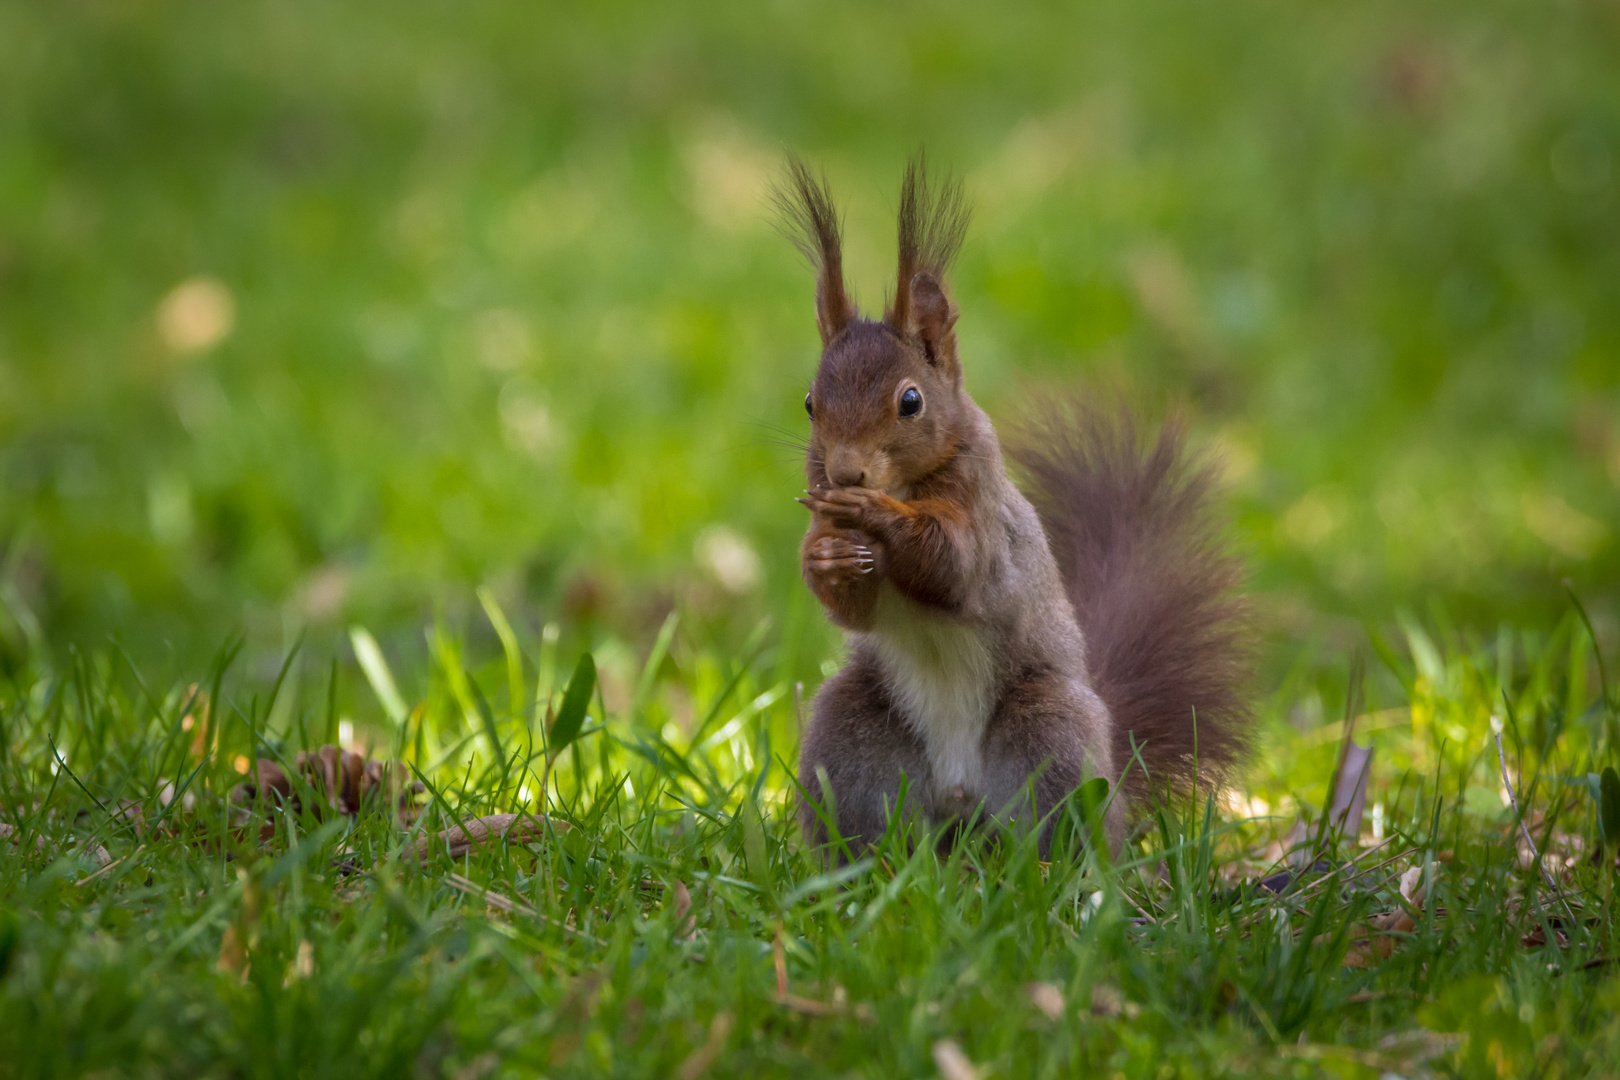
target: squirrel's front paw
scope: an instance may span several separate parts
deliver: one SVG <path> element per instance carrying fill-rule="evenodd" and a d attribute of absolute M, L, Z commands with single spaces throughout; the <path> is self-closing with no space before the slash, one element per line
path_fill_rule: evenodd
<path fill-rule="evenodd" d="M 872 550 L 865 545 L 837 536 L 823 536 L 811 542 L 804 551 L 803 564 L 806 576 L 830 584 L 852 581 L 872 572 L 876 564 L 876 558 Z"/>
<path fill-rule="evenodd" d="M 806 491 L 804 497 L 798 500 L 814 512 L 840 527 L 861 529 L 876 533 L 882 525 L 904 514 L 904 505 L 882 491 L 867 488 L 849 487 Z"/>

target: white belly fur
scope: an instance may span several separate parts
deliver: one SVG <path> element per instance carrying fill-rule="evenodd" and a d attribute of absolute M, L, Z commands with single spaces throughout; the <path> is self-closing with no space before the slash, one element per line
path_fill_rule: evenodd
<path fill-rule="evenodd" d="M 877 603 L 875 628 L 867 637 L 876 648 L 897 708 L 927 747 L 936 791 L 982 797 L 983 766 L 981 743 L 994 706 L 996 675 L 994 654 L 981 630 L 938 619 L 885 587 Z"/>

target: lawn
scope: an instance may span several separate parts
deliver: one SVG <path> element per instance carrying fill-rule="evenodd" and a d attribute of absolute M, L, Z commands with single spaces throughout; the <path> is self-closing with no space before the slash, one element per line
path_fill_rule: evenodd
<path fill-rule="evenodd" d="M 19 3 L 0 5 L 0 896 L 0 1075 L 945 1075 L 1613 1075 L 1620 1056 L 1620 957 L 1600 777 L 1620 750 L 1620 11 L 1599 0 L 1352 5 L 1093 0 L 1077 5 L 548 5 L 515 2 Z M 824 167 L 847 212 L 849 278 L 870 311 L 889 279 L 900 168 L 917 145 L 962 176 L 976 215 L 952 283 L 969 388 L 1002 425 L 1077 387 L 1186 417 L 1196 447 L 1215 458 L 1260 617 L 1259 753 L 1233 786 L 1148 812 L 1117 859 L 980 838 L 944 859 L 898 835 L 848 869 L 828 872 L 793 829 L 791 770 L 804 703 L 837 662 L 840 641 L 797 576 L 802 398 L 817 355 L 809 270 L 773 228 L 765 192 L 787 149 Z M 403 816 L 374 798 L 352 816 L 244 796 L 260 757 L 285 764 L 329 744 L 402 765 L 422 788 Z M 1322 827 L 1349 721 L 1373 754 L 1359 834 L 1334 838 Z M 550 824 L 454 855 L 439 833 L 475 815 L 526 812 Z M 599 672 L 572 744 L 548 754 L 552 717 L 583 654 Z"/>
<path fill-rule="evenodd" d="M 1620 930 L 1611 903 L 1619 829 L 1586 773 L 1614 751 L 1620 711 L 1579 687 L 1590 657 L 1584 623 L 1570 617 L 1551 632 L 1437 641 L 1413 627 L 1382 680 L 1398 687 L 1360 722 L 1375 752 L 1364 835 L 1342 841 L 1321 826 L 1342 725 L 1299 730 L 1268 714 L 1273 737 L 1249 789 L 1154 808 L 1115 862 L 1061 842 L 1047 863 L 1030 843 L 979 837 L 945 856 L 898 833 L 852 864 L 830 870 L 801 843 L 788 808 L 797 687 L 775 680 L 756 653 L 731 661 L 690 646 L 673 619 L 646 660 L 628 709 L 604 713 L 577 666 L 564 694 L 552 638 L 474 663 L 445 641 L 426 697 L 379 737 L 378 754 L 402 750 L 422 788 L 408 829 L 383 791 L 346 817 L 306 787 L 296 805 L 243 797 L 255 756 L 293 766 L 299 749 L 345 734 L 333 687 L 289 698 L 232 680 L 226 651 L 199 683 L 150 686 L 119 655 L 75 656 L 62 669 L 24 673 L 5 702 L 3 780 L 12 849 L 0 864 L 0 1068 L 8 1075 L 678 1075 L 1132 1075 L 1608 1075 L 1620 1050 Z M 484 814 L 546 813 L 530 832 L 459 849 L 441 831 Z M 1509 805 L 1491 717 L 1503 718 L 1505 763 L 1522 816 Z M 379 699 L 397 695 L 385 661 L 372 663 Z M 1295 685 L 1268 712 L 1306 695 Z"/>

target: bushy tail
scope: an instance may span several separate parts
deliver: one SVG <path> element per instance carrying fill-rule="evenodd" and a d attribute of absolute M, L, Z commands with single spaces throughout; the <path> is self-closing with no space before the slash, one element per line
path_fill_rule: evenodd
<path fill-rule="evenodd" d="M 1125 408 L 1111 415 L 1094 406 L 1075 404 L 1024 430 L 1008 452 L 1024 473 L 1024 489 L 1039 513 L 1085 639 L 1090 679 L 1114 718 L 1115 757 L 1128 796 L 1138 799 L 1152 790 L 1184 790 L 1196 782 L 1217 780 L 1243 761 L 1250 744 L 1251 710 L 1246 694 L 1252 656 L 1246 604 L 1234 593 L 1242 575 L 1240 562 L 1222 547 L 1212 500 L 1215 479 L 1211 467 L 1188 462 L 1180 426 L 1168 423 L 1155 440 L 1145 441 Z"/>

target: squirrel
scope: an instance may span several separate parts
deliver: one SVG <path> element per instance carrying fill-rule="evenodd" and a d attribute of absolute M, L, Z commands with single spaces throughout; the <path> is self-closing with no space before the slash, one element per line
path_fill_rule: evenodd
<path fill-rule="evenodd" d="M 945 272 L 962 244 L 969 216 L 959 180 L 931 186 L 920 153 L 905 170 L 898 211 L 898 275 L 882 319 L 861 318 L 842 281 L 841 222 L 825 180 L 792 155 L 775 195 L 784 230 L 816 269 L 815 316 L 823 351 L 804 404 L 812 427 L 805 460 L 810 525 L 801 545 L 801 574 L 833 622 L 849 633 L 848 660 L 818 691 L 801 741 L 798 818 L 808 843 L 825 847 L 832 822 L 852 853 L 881 840 L 904 796 L 905 818 L 943 829 L 942 844 L 974 819 L 1038 827 L 1043 851 L 1050 845 L 1052 810 L 1084 781 L 1102 776 L 1114 791 L 1102 824 L 1109 848 L 1118 849 L 1131 814 L 1152 796 L 1218 780 L 1241 763 L 1249 747 L 1252 711 L 1246 695 L 1251 650 L 1239 561 L 1222 546 L 1212 511 L 1213 469 L 1189 461 L 1180 426 L 1170 423 L 1147 441 L 1129 415 L 1078 401 L 1052 403 L 1009 447 L 1025 478 L 1025 493 L 1009 479 L 996 429 L 966 391 Z"/>

